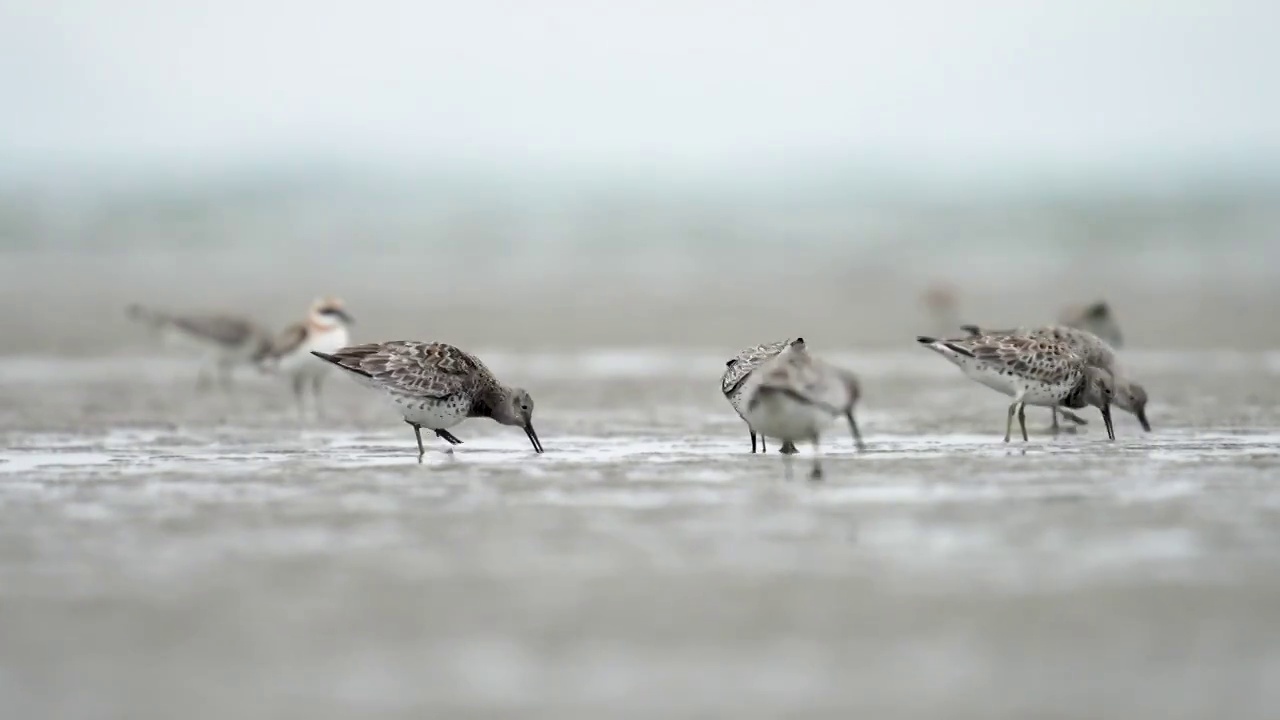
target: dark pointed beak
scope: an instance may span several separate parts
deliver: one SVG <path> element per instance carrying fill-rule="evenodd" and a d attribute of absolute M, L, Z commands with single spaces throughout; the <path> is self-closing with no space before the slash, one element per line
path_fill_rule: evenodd
<path fill-rule="evenodd" d="M 1134 412 L 1144 431 L 1149 432 L 1152 430 L 1145 413 L 1145 407 L 1140 407 Z"/>
<path fill-rule="evenodd" d="M 543 448 L 531 423 L 523 427 L 534 448 L 537 453 L 543 453 Z"/>
<path fill-rule="evenodd" d="M 337 309 L 333 313 L 346 324 L 351 325 L 355 324 L 354 320 L 345 310 Z"/>
<path fill-rule="evenodd" d="M 1104 404 L 1101 409 L 1101 412 L 1103 417 L 1109 440 L 1114 441 L 1115 437 L 1112 421 L 1111 413 L 1109 404 Z"/>

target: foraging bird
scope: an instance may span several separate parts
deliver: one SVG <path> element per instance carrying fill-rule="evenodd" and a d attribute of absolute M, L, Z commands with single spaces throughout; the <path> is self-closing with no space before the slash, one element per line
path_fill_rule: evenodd
<path fill-rule="evenodd" d="M 797 339 L 749 375 L 742 390 L 745 401 L 744 419 L 759 433 L 793 443 L 807 440 L 814 446 L 814 463 L 810 478 L 819 480 L 823 475 L 818 449 L 820 435 L 838 416 L 846 419 L 859 452 L 865 449 L 854 415 L 854 408 L 860 397 L 860 386 L 854 374 L 813 357 L 808 353 L 803 339 Z M 787 471 L 790 476 L 791 457 L 786 455 Z"/>
<path fill-rule="evenodd" d="M 993 335 L 1018 335 L 1066 344 L 1090 366 L 1101 368 L 1111 373 L 1114 383 L 1112 403 L 1122 409 L 1135 415 L 1144 430 L 1150 433 L 1151 427 L 1145 411 L 1148 400 L 1148 394 L 1144 387 L 1127 379 L 1117 359 L 1114 349 L 1103 339 L 1090 331 L 1066 326 L 1048 326 L 1036 328 L 1020 328 L 1005 330 L 985 330 L 975 325 L 962 325 L 962 329 L 972 336 Z M 1054 412 L 1053 431 L 1058 431 L 1057 411 L 1081 425 L 1086 422 L 1068 412 L 1058 410 Z"/>
<path fill-rule="evenodd" d="M 1028 440 L 1025 423 L 1025 406 L 1029 404 L 1054 408 L 1061 406 L 1077 409 L 1090 405 L 1100 408 L 1110 441 L 1115 439 L 1110 410 L 1114 381 L 1107 370 L 1089 365 L 1065 343 L 1017 335 L 984 335 L 962 339 L 942 340 L 920 335 L 916 340 L 938 353 L 961 369 L 971 379 L 1014 398 L 1009 406 L 1004 441 L 1009 442 L 1013 417 L 1017 414 L 1024 442 Z"/>
<path fill-rule="evenodd" d="M 726 363 L 726 369 L 722 376 L 721 383 L 722 392 L 745 423 L 743 386 L 748 378 L 759 366 L 785 349 L 792 342 L 788 340 L 760 345 L 744 349 Z M 757 431 L 747 422 L 752 444 L 752 453 L 756 452 Z M 780 447 L 779 452 L 786 453 L 798 452 L 793 443 L 787 441 Z M 764 436 L 760 436 L 760 452 L 766 452 Z"/>
<path fill-rule="evenodd" d="M 527 390 L 502 384 L 478 358 L 451 345 L 443 343 L 408 341 L 392 341 L 352 346 L 330 353 L 312 351 L 312 354 L 337 366 L 363 385 L 384 392 L 400 411 L 405 422 L 413 427 L 419 450 L 419 463 L 425 454 L 420 429 L 427 428 L 452 445 L 462 443 L 447 430 L 468 418 L 488 417 L 502 424 L 520 427 L 524 430 L 535 451 L 541 453 L 543 449 L 532 423 L 533 401 Z"/>

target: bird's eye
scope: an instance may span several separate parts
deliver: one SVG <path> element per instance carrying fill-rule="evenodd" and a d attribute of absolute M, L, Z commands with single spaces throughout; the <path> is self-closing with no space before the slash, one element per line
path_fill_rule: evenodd
<path fill-rule="evenodd" d="M 528 406 L 526 405 L 521 405 L 521 409 L 525 411 L 529 410 L 528 409 Z"/>

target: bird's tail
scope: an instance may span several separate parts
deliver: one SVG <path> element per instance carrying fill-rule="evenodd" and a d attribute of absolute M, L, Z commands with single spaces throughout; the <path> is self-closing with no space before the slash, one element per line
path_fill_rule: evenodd
<path fill-rule="evenodd" d="M 948 351 L 954 353 L 972 358 L 974 356 L 972 352 L 966 348 L 953 341 L 947 340 L 939 340 L 935 338 L 927 336 L 917 336 L 917 342 L 927 346 L 943 355 L 947 355 Z"/>

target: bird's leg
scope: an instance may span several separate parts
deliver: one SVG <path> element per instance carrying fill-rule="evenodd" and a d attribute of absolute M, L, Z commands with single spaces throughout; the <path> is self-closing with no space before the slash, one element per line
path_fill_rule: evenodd
<path fill-rule="evenodd" d="M 792 454 L 783 454 L 784 470 L 784 479 L 789 482 L 793 477 L 793 459 Z"/>
<path fill-rule="evenodd" d="M 1087 425 L 1088 423 L 1086 420 L 1064 409 L 1059 408 L 1058 411 L 1064 419 L 1068 420 L 1078 425 Z"/>
<path fill-rule="evenodd" d="M 1058 411 L 1056 407 L 1052 407 L 1051 410 L 1052 423 L 1051 428 L 1052 435 L 1056 437 L 1060 434 L 1060 429 L 1058 415 Z"/>
<path fill-rule="evenodd" d="M 1007 414 L 1006 431 L 1004 438 L 1004 442 L 1007 443 L 1010 441 L 1010 437 L 1012 426 L 1012 422 L 1019 402 L 1016 400 L 1009 406 Z"/>
<path fill-rule="evenodd" d="M 1024 443 L 1028 441 L 1028 436 L 1025 421 L 1025 402 L 1019 402 L 1018 409 L 1018 418 Z"/>
<path fill-rule="evenodd" d="M 226 362 L 219 362 L 217 366 L 218 383 L 221 390 L 225 393 L 229 393 L 232 388 L 232 369 L 230 364 Z"/>
<path fill-rule="evenodd" d="M 462 444 L 461 440 L 452 435 L 449 431 L 441 429 L 442 430 L 435 430 L 435 434 L 439 437 L 452 445 Z"/>
<path fill-rule="evenodd" d="M 756 453 L 757 435 L 754 429 L 749 428 L 750 436 L 752 444 L 752 453 L 754 454 Z"/>
<path fill-rule="evenodd" d="M 413 427 L 419 451 L 418 460 L 419 464 L 421 464 L 425 454 L 425 450 L 421 435 L 421 427 L 419 424 L 406 420 L 405 422 Z"/>
<path fill-rule="evenodd" d="M 312 389 L 313 401 L 316 417 L 322 419 L 324 416 L 323 405 L 321 399 L 321 389 L 323 376 L 317 374 L 312 377 Z"/>
<path fill-rule="evenodd" d="M 823 476 L 823 472 L 820 461 L 819 442 L 819 438 L 815 435 L 812 439 L 813 450 L 814 454 L 812 470 L 810 474 L 810 479 L 816 481 L 821 480 Z"/>
<path fill-rule="evenodd" d="M 783 443 L 779 450 L 780 453 L 789 454 L 797 454 L 798 450 L 793 443 L 789 440 L 788 440 L 783 442 Z"/>
<path fill-rule="evenodd" d="M 846 413 L 846 417 L 850 426 L 854 441 L 857 448 L 860 452 L 866 449 L 855 420 L 852 408 L 850 408 Z"/>
<path fill-rule="evenodd" d="M 294 374 L 291 380 L 293 393 L 295 397 L 296 408 L 300 419 L 305 419 L 305 399 L 304 395 L 305 383 L 305 378 L 300 374 Z"/>

